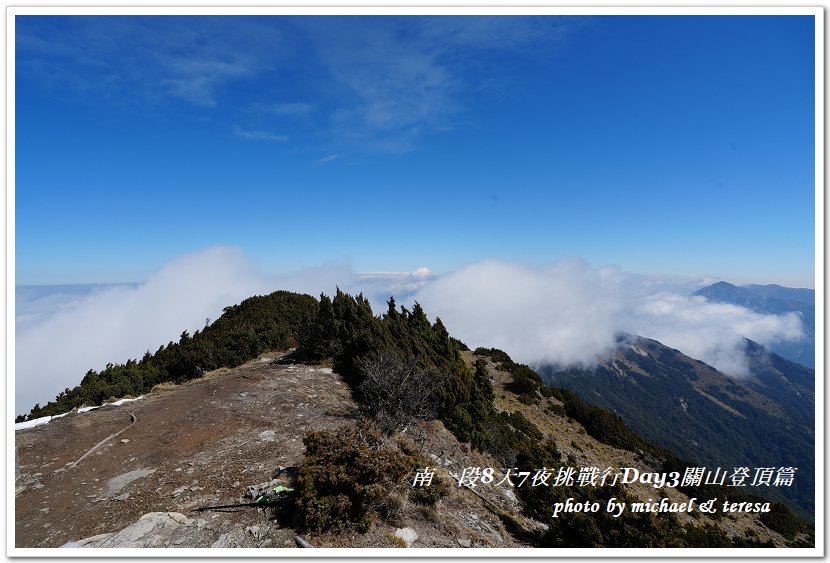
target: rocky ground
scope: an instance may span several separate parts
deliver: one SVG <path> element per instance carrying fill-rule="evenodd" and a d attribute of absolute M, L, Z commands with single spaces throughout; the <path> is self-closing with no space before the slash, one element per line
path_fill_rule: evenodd
<path fill-rule="evenodd" d="M 122 529 L 150 512 L 179 513 L 193 520 L 193 538 L 176 545 L 191 547 L 218 545 L 252 547 L 281 545 L 288 539 L 273 534 L 276 525 L 259 508 L 197 512 L 193 510 L 203 506 L 249 501 L 248 486 L 271 481 L 278 467 L 296 467 L 301 463 L 304 447 L 301 440 L 306 430 L 337 427 L 357 412 L 346 385 L 327 368 L 274 364 L 274 354 L 233 370 L 220 370 L 181 386 L 165 385 L 137 401 L 55 419 L 45 425 L 16 432 L 15 546 L 20 547 L 59 547 L 65 543 Z M 72 464 L 103 439 L 126 429 L 76 465 Z M 172 522 L 185 521 L 173 515 Z M 292 534 L 287 544 L 295 545 Z"/>
<path fill-rule="evenodd" d="M 327 367 L 292 364 L 275 352 L 236 368 L 218 370 L 182 385 L 163 384 L 138 401 L 60 417 L 44 425 L 15 432 L 15 509 L 14 546 L 20 548 L 90 547 L 293 548 L 299 544 L 290 508 L 254 507 L 197 511 L 208 506 L 253 501 L 252 490 L 265 490 L 278 484 L 291 486 L 293 473 L 303 462 L 303 436 L 310 430 L 335 429 L 358 418 L 359 409 L 343 379 Z M 514 489 L 484 483 L 472 490 L 458 485 L 452 478 L 466 467 L 498 467 L 498 463 L 457 440 L 438 420 L 415 424 L 397 439 L 434 465 L 435 476 L 449 484 L 449 494 L 432 507 L 416 505 L 401 496 L 397 511 L 376 521 L 367 533 L 350 532 L 301 535 L 314 547 L 514 548 L 527 546 L 505 529 L 504 514 L 512 518 L 511 526 L 532 530 L 542 525 L 522 516 Z M 649 459 L 595 441 L 578 422 L 548 410 L 553 399 L 527 405 L 505 388 L 512 376 L 487 361 L 497 410 L 520 411 L 548 437 L 554 438 L 568 466 L 638 467 L 649 471 Z M 718 524 L 734 536 L 751 535 L 783 546 L 783 539 L 748 516 L 728 515 Z M 643 501 L 657 494 L 650 486 L 637 484 L 628 489 Z M 687 497 L 674 490 L 664 492 L 672 501 L 683 502 Z M 694 522 L 689 515 L 681 515 L 680 522 Z M 464 359 L 470 364 L 475 358 L 466 351 Z"/>
<path fill-rule="evenodd" d="M 355 418 L 359 410 L 346 384 L 330 368 L 278 363 L 274 353 L 232 370 L 221 369 L 179 386 L 164 384 L 138 401 L 58 418 L 44 425 L 15 432 L 15 511 L 14 546 L 19 547 L 232 547 L 294 548 L 296 531 L 281 525 L 274 508 L 242 508 L 196 512 L 199 507 L 250 501 L 249 487 L 278 481 L 290 487 L 292 470 L 302 463 L 304 448 L 302 441 L 305 431 L 335 428 Z M 516 512 L 515 500 L 491 490 L 488 499 L 461 488 L 441 501 L 440 511 L 404 506 L 394 525 L 380 521 L 366 534 L 304 535 L 316 547 L 519 547 L 486 503 Z M 414 442 L 446 472 L 474 462 L 476 455 L 463 446 L 437 421 L 411 428 L 405 439 Z"/>

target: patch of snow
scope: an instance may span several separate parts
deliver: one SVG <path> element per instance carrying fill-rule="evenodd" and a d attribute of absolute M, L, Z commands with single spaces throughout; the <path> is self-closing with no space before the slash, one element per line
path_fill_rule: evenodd
<path fill-rule="evenodd" d="M 131 399 L 125 398 L 108 404 L 112 406 L 119 406 L 127 402 L 130 402 L 139 400 L 145 397 L 143 396 L 139 396 L 139 397 Z"/>
<path fill-rule="evenodd" d="M 15 424 L 15 430 L 19 430 L 24 429 L 35 427 L 47 423 L 54 417 L 49 416 L 38 418 L 30 420 Z"/>
<path fill-rule="evenodd" d="M 30 420 L 15 424 L 15 431 L 35 427 L 47 423 L 53 419 L 62 417 L 68 415 L 71 411 L 53 416 L 48 416 Z M 103 405 L 95 406 L 83 407 L 77 408 L 77 413 L 83 413 L 100 408 L 104 406 L 119 406 L 125 403 L 139 400 L 144 398 L 144 395 L 131 399 L 127 398 L 118 400 L 114 402 Z"/>

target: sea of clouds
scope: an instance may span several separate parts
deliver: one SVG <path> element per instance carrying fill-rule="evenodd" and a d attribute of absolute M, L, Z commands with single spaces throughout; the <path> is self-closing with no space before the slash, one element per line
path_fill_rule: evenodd
<path fill-rule="evenodd" d="M 467 265 L 440 276 L 423 267 L 411 272 L 358 273 L 345 264 L 332 263 L 282 276 L 263 275 L 240 248 L 219 246 L 177 257 L 140 284 L 107 286 L 17 287 L 15 299 L 15 414 L 26 413 L 36 403 L 45 404 L 65 388 L 77 385 L 89 369 L 101 370 L 108 363 L 122 363 L 177 339 L 184 329 L 191 333 L 220 316 L 223 308 L 250 296 L 282 289 L 313 294 L 333 294 L 336 287 L 351 293 L 363 292 L 378 314 L 385 311 L 387 298 L 394 296 L 398 304 L 421 303 L 430 318 L 440 317 L 450 332 L 473 348 L 480 346 L 502 348 L 516 360 L 533 365 L 548 363 L 589 366 L 611 349 L 620 330 L 655 339 L 736 377 L 748 375 L 748 363 L 741 346 L 743 336 L 765 345 L 804 337 L 799 315 L 762 315 L 738 306 L 713 303 L 689 294 L 716 279 L 638 275 L 610 267 L 598 268 L 576 258 L 543 265 L 535 265 L 491 259 Z"/>
<path fill-rule="evenodd" d="M 541 266 L 494 260 L 487 260 L 468 265 L 435 280 L 418 291 L 416 297 L 426 310 L 437 313 L 451 332 L 470 345 L 502 348 L 515 359 L 533 365 L 548 363 L 589 367 L 614 347 L 619 331 L 651 338 L 703 361 L 732 376 L 741 377 L 749 374 L 748 361 L 743 351 L 743 337 L 765 345 L 784 340 L 797 340 L 805 337 L 799 314 L 763 315 L 739 306 L 711 302 L 690 293 L 717 280 L 710 279 L 649 276 L 628 273 L 617 268 L 596 268 L 579 259 L 569 259 Z"/>

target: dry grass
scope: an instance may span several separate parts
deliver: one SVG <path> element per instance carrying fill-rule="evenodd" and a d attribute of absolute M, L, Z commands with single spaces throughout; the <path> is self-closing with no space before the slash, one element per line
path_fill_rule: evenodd
<path fill-rule="evenodd" d="M 176 383 L 170 382 L 163 382 L 155 385 L 151 388 L 150 393 L 162 392 L 162 391 L 175 389 L 179 387 Z"/>
<path fill-rule="evenodd" d="M 401 538 L 397 536 L 393 533 L 390 532 L 386 534 L 386 539 L 391 543 L 393 547 L 403 548 L 407 548 L 407 543 Z"/>

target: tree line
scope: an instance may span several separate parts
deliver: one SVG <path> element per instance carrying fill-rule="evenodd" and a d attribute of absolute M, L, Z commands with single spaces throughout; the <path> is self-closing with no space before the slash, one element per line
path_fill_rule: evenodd
<path fill-rule="evenodd" d="M 253 296 L 236 305 L 226 307 L 218 320 L 191 334 L 182 332 L 178 341 L 162 345 L 154 354 L 147 351 L 140 360 L 130 359 L 122 364 L 108 364 L 100 372 L 90 368 L 78 386 L 63 391 L 45 405 L 35 405 L 27 415 L 17 416 L 16 422 L 47 416 L 61 414 L 81 406 L 97 406 L 109 400 L 146 393 L 155 385 L 166 382 L 181 383 L 200 376 L 206 372 L 221 367 L 236 367 L 270 349 L 288 348 L 294 342 L 292 337 L 300 321 L 317 309 L 317 301 L 313 297 L 284 291 L 278 291 L 266 296 Z"/>

